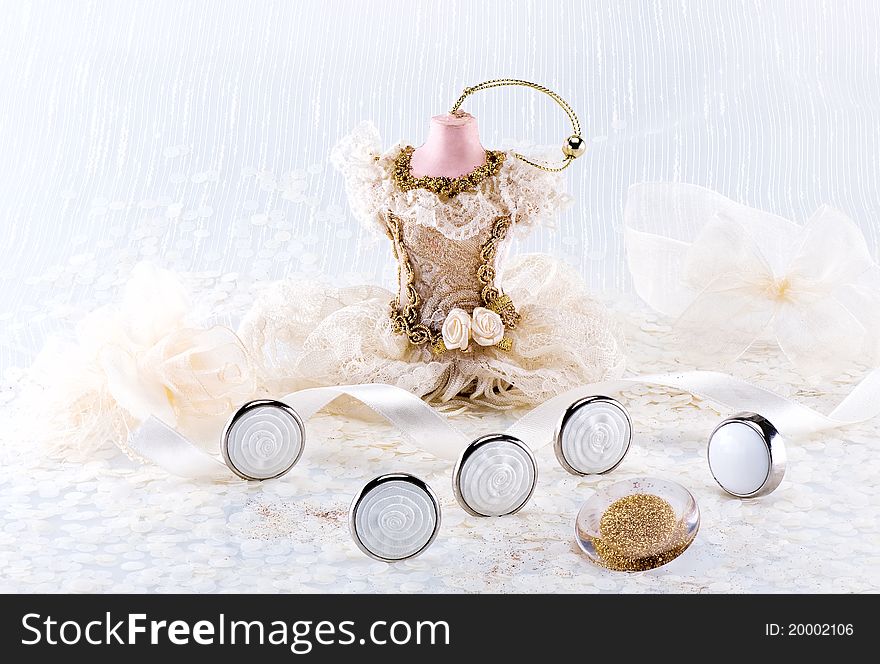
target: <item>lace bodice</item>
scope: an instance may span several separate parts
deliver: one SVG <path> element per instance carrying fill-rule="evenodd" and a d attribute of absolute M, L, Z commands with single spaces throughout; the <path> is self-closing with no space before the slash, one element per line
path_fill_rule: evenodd
<path fill-rule="evenodd" d="M 433 190 L 416 182 L 414 178 L 401 179 L 401 173 L 409 176 L 408 161 L 411 148 L 399 144 L 381 154 L 379 134 L 371 124 L 364 123 L 337 145 L 331 156 L 332 162 L 343 174 L 351 207 L 356 217 L 371 230 L 378 230 L 391 237 L 400 266 L 398 305 L 402 308 L 409 302 L 407 287 L 411 282 L 419 301 L 416 322 L 436 333 L 450 311 L 457 308 L 470 312 L 476 307 L 491 305 L 492 288 L 503 290 L 494 280 L 504 254 L 503 245 L 512 233 L 525 233 L 536 224 L 552 222 L 555 214 L 571 200 L 563 191 L 561 175 L 536 169 L 505 153 L 489 152 L 485 167 L 461 187 L 437 187 Z"/>
<path fill-rule="evenodd" d="M 414 273 L 414 284 L 423 304 L 421 308 L 421 322 L 433 328 L 442 324 L 449 311 L 456 307 L 470 311 L 482 304 L 479 283 L 474 277 L 478 266 L 479 242 L 474 238 L 455 240 L 447 238 L 437 230 L 402 219 L 403 243 L 408 252 Z M 401 275 L 398 291 L 402 294 L 406 288 L 405 276 Z"/>

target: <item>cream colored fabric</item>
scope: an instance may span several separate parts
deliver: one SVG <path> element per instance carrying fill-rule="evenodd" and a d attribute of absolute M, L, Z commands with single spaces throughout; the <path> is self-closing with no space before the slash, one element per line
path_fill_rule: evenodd
<path fill-rule="evenodd" d="M 557 212 L 569 204 L 572 200 L 563 187 L 564 174 L 542 171 L 526 164 L 508 153 L 499 173 L 483 181 L 478 191 L 444 199 L 426 189 L 399 190 L 390 176 L 394 161 L 403 146 L 399 143 L 383 153 L 379 133 L 371 123 L 363 123 L 339 141 L 331 153 L 331 162 L 344 176 L 350 206 L 356 218 L 371 229 L 385 235 L 385 214 L 389 212 L 420 226 L 437 230 L 448 240 L 469 240 L 484 234 L 490 221 L 500 216 L 510 216 L 515 228 L 523 234 L 534 224 L 551 224 Z"/>
<path fill-rule="evenodd" d="M 173 426 L 208 451 L 216 446 L 217 433 L 237 405 L 251 398 L 282 395 L 307 387 L 368 383 L 390 383 L 435 403 L 475 402 L 500 407 L 536 404 L 576 386 L 616 376 L 623 372 L 622 342 L 605 308 L 592 298 L 577 273 L 547 255 L 535 254 L 518 257 L 506 264 L 498 284 L 512 298 L 522 319 L 515 329 L 504 331 L 514 342 L 510 352 L 472 342 L 466 351 L 449 351 L 438 357 L 392 332 L 389 314 L 394 292 L 375 286 L 338 287 L 295 280 L 266 284 L 236 330 L 205 324 L 207 301 L 189 298 L 177 274 L 145 264 L 134 270 L 121 302 L 98 309 L 81 321 L 76 340 L 47 347 L 36 362 L 24 417 L 55 450 L 87 454 L 110 439 L 133 457 L 137 455 L 125 443 L 129 431 L 151 416 Z M 559 178 L 507 158 L 498 176 L 485 181 L 478 192 L 443 201 L 428 191 L 396 192 L 388 168 L 393 151 L 376 160 L 376 131 L 364 125 L 339 145 L 333 159 L 345 174 L 354 214 L 380 231 L 385 223 L 379 212 L 390 208 L 403 219 L 403 238 L 418 276 L 417 288 L 424 301 L 425 321 L 439 329 L 448 310 L 459 306 L 469 314 L 481 303 L 475 273 L 481 247 L 492 221 L 502 214 L 516 220 L 510 233 L 552 220 L 552 214 L 568 201 Z"/>
<path fill-rule="evenodd" d="M 663 182 L 634 185 L 630 188 L 625 213 L 625 233 L 630 270 L 637 293 L 654 309 L 673 320 L 683 358 L 691 359 L 695 345 L 703 352 L 710 351 L 717 366 L 730 365 L 758 342 L 773 340 L 803 377 L 813 382 L 825 377 L 836 377 L 859 365 L 880 366 L 880 270 L 859 227 L 842 212 L 823 205 L 802 224 L 733 201 L 697 185 Z"/>
<path fill-rule="evenodd" d="M 265 290 L 241 325 L 239 333 L 246 347 L 257 353 L 256 363 L 272 393 L 284 393 L 310 386 L 380 382 L 395 385 L 432 401 L 443 402 L 461 397 L 498 406 L 537 403 L 573 387 L 622 374 L 624 363 L 622 341 L 612 320 L 602 304 L 593 299 L 574 271 L 545 254 L 527 254 L 511 260 L 503 287 L 518 305 L 522 320 L 516 329 L 507 332 L 513 340 L 512 351 L 474 345 L 467 352 L 449 351 L 436 358 L 427 348 L 411 345 L 405 336 L 393 334 L 388 313 L 392 292 L 374 287 L 327 288 L 307 282 L 283 281 Z"/>
<path fill-rule="evenodd" d="M 576 273 L 550 256 L 537 254 L 522 256 L 505 263 L 503 245 L 496 256 L 496 267 L 503 278 L 495 282 L 513 301 L 522 319 L 515 329 L 505 331 L 514 343 L 511 351 L 473 344 L 466 350 L 449 350 L 439 357 L 392 332 L 388 312 L 394 293 L 376 287 L 328 288 L 305 283 L 281 282 L 267 289 L 242 323 L 240 333 L 246 346 L 255 352 L 265 380 L 275 392 L 287 392 L 313 385 L 381 382 L 396 385 L 434 402 L 448 402 L 464 398 L 497 406 L 536 403 L 578 385 L 621 374 L 624 364 L 622 341 L 603 305 L 593 299 Z M 514 222 L 510 233 L 524 233 L 535 224 L 552 222 L 554 214 L 569 202 L 561 175 L 538 170 L 509 155 L 498 174 L 483 181 L 477 190 L 446 199 L 424 189 L 400 191 L 390 175 L 401 145 L 381 154 L 379 135 L 371 125 L 363 124 L 336 146 L 331 159 L 344 175 L 352 211 L 361 222 L 383 233 L 391 213 L 403 223 L 403 242 L 416 276 L 415 287 L 422 300 L 421 322 L 438 332 L 449 311 L 460 307 L 469 313 L 482 304 L 476 272 L 481 263 L 480 250 L 497 218 L 507 216 Z"/>

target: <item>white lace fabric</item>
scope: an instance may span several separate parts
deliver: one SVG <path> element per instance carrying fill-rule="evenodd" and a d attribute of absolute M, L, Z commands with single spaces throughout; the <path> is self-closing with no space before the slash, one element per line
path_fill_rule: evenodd
<path fill-rule="evenodd" d="M 354 216 L 370 230 L 385 234 L 387 212 L 424 227 L 438 230 L 446 239 L 459 241 L 474 238 L 485 231 L 490 221 L 500 216 L 510 216 L 514 229 L 523 234 L 532 226 L 538 224 L 551 225 L 557 213 L 572 201 L 562 186 L 563 174 L 544 171 L 526 164 L 508 152 L 497 176 L 487 177 L 480 185 L 477 192 L 467 192 L 447 199 L 425 189 L 399 190 L 391 176 L 394 164 L 403 146 L 399 143 L 383 153 L 379 133 L 371 123 L 362 123 L 336 145 L 331 154 L 331 162 L 344 176 L 349 203 Z"/>
<path fill-rule="evenodd" d="M 265 290 L 241 325 L 239 333 L 246 347 L 261 350 L 258 361 L 264 381 L 276 394 L 321 384 L 390 383 L 436 403 L 467 400 L 497 407 L 535 404 L 575 386 L 622 374 L 624 366 L 623 345 L 613 320 L 602 304 L 592 298 L 573 270 L 544 254 L 528 254 L 512 259 L 506 274 L 505 289 L 517 304 L 523 320 L 508 333 L 514 342 L 511 351 L 483 347 L 477 352 L 447 352 L 437 358 L 427 348 L 411 345 L 405 336 L 393 334 L 388 310 L 392 292 L 376 287 L 331 288 L 306 282 L 282 281 Z"/>

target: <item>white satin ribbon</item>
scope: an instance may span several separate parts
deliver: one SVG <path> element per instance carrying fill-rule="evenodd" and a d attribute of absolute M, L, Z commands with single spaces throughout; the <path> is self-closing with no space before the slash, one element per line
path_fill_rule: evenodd
<path fill-rule="evenodd" d="M 456 459 L 461 449 L 468 444 L 469 439 L 445 418 L 419 398 L 407 391 L 393 386 L 380 384 L 362 384 L 345 386 L 312 388 L 289 394 L 281 400 L 295 409 L 304 421 L 339 397 L 346 395 L 362 403 L 396 426 L 415 446 L 440 458 Z"/>
<path fill-rule="evenodd" d="M 207 453 L 178 432 L 154 416 L 150 416 L 129 438 L 129 446 L 137 455 L 158 465 L 171 474 L 185 478 L 230 479 L 234 477 L 231 471 L 220 457 Z"/>
<path fill-rule="evenodd" d="M 708 371 L 692 371 L 675 374 L 659 374 L 639 376 L 596 383 L 577 388 L 561 394 L 536 407 L 511 426 L 506 432 L 525 441 L 535 449 L 551 442 L 562 413 L 571 403 L 586 396 L 614 393 L 638 385 L 652 385 L 668 387 L 705 398 L 733 411 L 747 411 L 756 412 L 769 419 L 784 436 L 793 437 L 866 421 L 880 414 L 880 369 L 871 373 L 835 408 L 827 415 L 761 387 L 726 374 Z"/>
<path fill-rule="evenodd" d="M 376 384 L 355 385 L 311 388 L 292 393 L 278 400 L 293 408 L 304 421 L 343 395 L 356 399 L 396 426 L 413 445 L 438 457 L 453 460 L 469 441 L 465 435 L 449 423 L 445 418 L 419 398 L 403 389 L 388 385 Z M 129 446 L 136 454 L 157 464 L 170 473 L 178 476 L 196 478 L 230 478 L 231 474 L 220 456 L 207 453 L 157 418 L 151 417 L 129 438 Z"/>
<path fill-rule="evenodd" d="M 562 414 L 571 403 L 586 396 L 615 393 L 637 385 L 663 386 L 700 396 L 732 410 L 757 412 L 768 418 L 784 436 L 791 437 L 866 421 L 880 414 L 880 369 L 868 375 L 836 408 L 826 415 L 771 391 L 722 373 L 703 371 L 638 376 L 600 382 L 582 386 L 556 396 L 532 410 L 508 428 L 506 432 L 522 440 L 534 450 L 551 443 Z M 471 440 L 425 402 L 406 391 L 390 385 L 367 384 L 332 387 L 311 388 L 290 394 L 280 400 L 295 409 L 305 421 L 340 396 L 346 395 L 364 404 L 396 426 L 416 447 L 440 458 L 454 461 Z M 129 444 L 136 453 L 176 475 L 195 478 L 234 478 L 221 459 L 202 450 L 156 418 L 150 418 L 132 435 Z"/>

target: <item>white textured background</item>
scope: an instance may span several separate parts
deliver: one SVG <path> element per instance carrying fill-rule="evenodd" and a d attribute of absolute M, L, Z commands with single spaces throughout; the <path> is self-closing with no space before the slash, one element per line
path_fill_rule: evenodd
<path fill-rule="evenodd" d="M 596 290 L 628 289 L 619 231 L 625 191 L 633 181 L 669 179 L 700 183 L 746 203 L 802 220 L 824 201 L 857 218 L 876 251 L 880 202 L 880 3 L 872 2 L 257 2 L 0 2 L 0 369 L 0 403 L 11 400 L 17 380 L 49 331 L 67 329 L 87 310 L 111 300 L 137 260 L 149 259 L 181 271 L 219 318 L 235 319 L 248 305 L 253 284 L 297 271 L 349 282 L 388 280 L 392 264 L 388 246 L 365 251 L 326 153 L 338 137 L 364 118 L 377 122 L 387 142 L 421 142 L 430 115 L 447 110 L 463 86 L 498 76 L 524 77 L 554 87 L 573 103 L 591 140 L 591 151 L 567 172 L 578 204 L 551 230 L 526 242 L 575 262 Z M 150 466 L 134 467 L 109 448 L 80 463 L 59 464 L 30 454 L 28 444 L 0 446 L 0 591 L 379 591 L 876 592 L 880 588 L 877 433 L 873 422 L 790 444 L 788 475 L 778 491 L 759 501 L 732 500 L 716 487 L 705 467 L 705 436 L 721 415 L 689 397 L 644 389 L 625 395 L 639 435 L 619 472 L 599 479 L 567 477 L 546 448 L 539 455 L 542 479 L 531 506 L 507 520 L 472 519 L 454 505 L 447 463 L 408 450 L 376 424 L 331 417 L 314 418 L 315 442 L 288 479 L 258 484 L 184 482 Z M 576 507 L 593 489 L 628 475 L 673 477 L 695 491 L 704 517 L 700 535 L 686 554 L 652 574 L 620 575 L 587 565 L 570 538 Z M 442 534 L 425 556 L 394 567 L 369 561 L 349 542 L 344 519 L 352 493 L 371 475 L 403 469 L 425 478 L 438 491 L 445 512 Z M 558 144 L 567 133 L 564 116 L 550 101 L 525 90 L 485 92 L 469 102 L 489 148 L 516 141 Z M 750 379 L 826 410 L 848 387 L 843 381 L 821 396 L 807 389 L 777 353 L 739 366 Z M 649 373 L 681 366 L 677 352 L 653 322 L 636 320 L 627 332 L 632 370 Z M 457 422 L 484 431 L 487 420 Z"/>
<path fill-rule="evenodd" d="M 880 201 L 880 11 L 876 2 L 662 2 L 410 2 L 179 2 L 28 2 L 3 0 L 0 14 L 0 366 L 26 365 L 47 333 L 79 318 L 84 307 L 113 298 L 116 286 L 138 259 L 149 258 L 177 269 L 236 276 L 239 292 L 255 281 L 296 271 L 321 272 L 350 281 L 386 279 L 390 253 L 357 250 L 361 234 L 347 211 L 339 177 L 328 168 L 325 154 L 336 139 L 363 118 L 376 122 L 388 144 L 401 138 L 418 145 L 432 114 L 445 111 L 465 85 L 504 75 L 546 83 L 567 97 L 580 114 L 592 150 L 568 172 L 578 204 L 554 232 L 541 232 L 528 244 L 556 252 L 579 266 L 596 289 L 627 289 L 619 230 L 626 188 L 632 181 L 668 179 L 701 183 L 744 202 L 802 220 L 822 201 L 841 208 L 860 221 L 875 249 Z M 480 119 L 484 143 L 491 148 L 517 140 L 558 144 L 567 133 L 564 116 L 546 97 L 511 88 L 481 94 L 466 105 Z"/>

